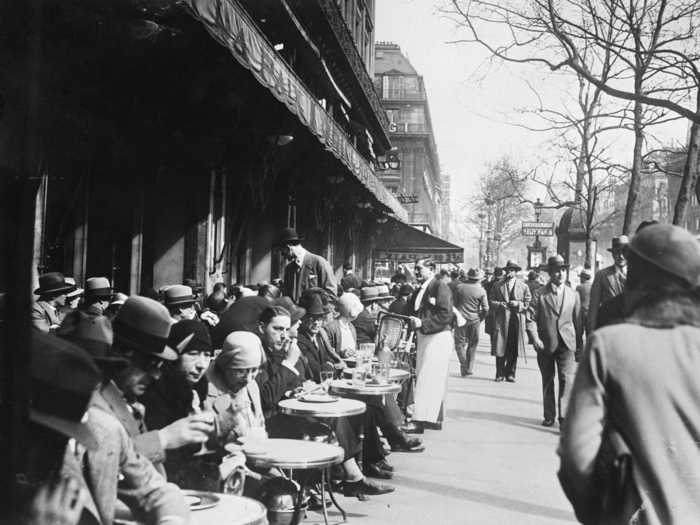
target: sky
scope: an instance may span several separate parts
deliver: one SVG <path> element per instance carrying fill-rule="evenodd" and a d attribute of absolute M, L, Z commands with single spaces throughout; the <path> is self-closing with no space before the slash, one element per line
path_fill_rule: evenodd
<path fill-rule="evenodd" d="M 536 104 L 536 97 L 527 86 L 525 79 L 536 87 L 545 98 L 554 105 L 563 103 L 572 92 L 567 88 L 569 81 L 531 64 L 517 68 L 491 62 L 486 51 L 474 44 L 447 44 L 449 40 L 459 38 L 460 34 L 451 20 L 436 10 L 443 0 L 376 0 L 375 37 L 376 41 L 390 41 L 399 45 L 417 71 L 424 77 L 442 171 L 451 175 L 453 210 L 466 201 L 466 195 L 476 192 L 479 175 L 485 171 L 485 165 L 507 154 L 518 162 L 531 166 L 552 152 L 546 144 L 552 135 L 530 131 L 511 124 L 516 120 L 523 122 L 522 118 L 515 115 L 515 108 L 532 107 Z M 631 151 L 622 133 L 619 146 L 623 162 Z M 678 125 L 667 133 L 671 137 L 683 136 L 682 124 L 679 132 Z"/>

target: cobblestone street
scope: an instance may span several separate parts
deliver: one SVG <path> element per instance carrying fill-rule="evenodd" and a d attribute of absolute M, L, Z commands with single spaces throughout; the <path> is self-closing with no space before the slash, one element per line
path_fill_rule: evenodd
<path fill-rule="evenodd" d="M 482 333 L 474 376 L 461 379 L 456 355 L 452 359 L 450 369 L 447 420 L 444 430 L 440 432 L 427 430 L 423 437 L 427 450 L 421 454 L 394 453 L 388 458 L 396 468 L 396 477 L 388 482 L 397 488 L 393 494 L 372 497 L 368 503 L 341 497 L 340 502 L 349 513 L 349 522 L 368 524 L 494 524 L 533 525 L 576 523 L 572 510 L 557 482 L 558 459 L 555 453 L 558 437 L 557 426 L 549 429 L 540 426 L 542 415 L 539 373 L 534 353 L 529 346 L 527 365 L 520 359 L 516 384 L 494 382 L 494 360 L 489 354 L 486 336 Z M 310 513 L 305 523 L 319 523 L 320 514 Z M 331 523 L 338 521 L 339 515 L 331 511 Z"/>

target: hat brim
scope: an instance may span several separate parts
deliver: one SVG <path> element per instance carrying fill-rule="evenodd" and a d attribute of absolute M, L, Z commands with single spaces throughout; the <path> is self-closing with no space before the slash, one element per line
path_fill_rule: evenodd
<path fill-rule="evenodd" d="M 78 288 L 66 294 L 68 298 L 69 297 L 78 297 L 83 295 L 84 293 L 84 289 L 80 288 Z"/>
<path fill-rule="evenodd" d="M 163 360 L 168 361 L 174 361 L 178 359 L 179 355 L 176 350 L 167 345 L 166 345 L 160 353 L 153 353 L 151 354 Z"/>
<path fill-rule="evenodd" d="M 85 296 L 92 297 L 111 298 L 113 295 L 113 289 L 109 288 L 104 288 L 103 289 L 85 290 Z"/>
<path fill-rule="evenodd" d="M 75 289 L 75 286 L 67 284 L 56 288 L 47 289 L 43 289 L 40 287 L 34 290 L 34 294 L 39 296 L 48 294 L 52 293 L 65 292 Z"/>
<path fill-rule="evenodd" d="M 194 297 L 190 298 L 187 298 L 179 299 L 168 301 L 164 303 L 166 307 L 175 306 L 191 305 L 195 304 L 196 301 Z"/>
<path fill-rule="evenodd" d="M 90 450 L 96 450 L 99 446 L 99 441 L 86 424 L 78 422 L 72 421 L 32 409 L 29 410 L 29 419 L 36 423 L 49 428 L 69 438 L 73 438 Z"/>
<path fill-rule="evenodd" d="M 512 265 L 510 266 L 506 266 L 502 269 L 506 270 L 510 270 L 521 271 L 522 269 L 522 267 L 516 265 Z"/>

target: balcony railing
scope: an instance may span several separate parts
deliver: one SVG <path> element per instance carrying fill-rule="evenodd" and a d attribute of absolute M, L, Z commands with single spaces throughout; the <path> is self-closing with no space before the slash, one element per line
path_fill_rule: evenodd
<path fill-rule="evenodd" d="M 389 90 L 386 92 L 382 93 L 382 98 L 386 100 L 413 101 L 426 100 L 426 96 L 425 92 L 421 91 L 411 90 L 403 90 L 399 91 Z"/>

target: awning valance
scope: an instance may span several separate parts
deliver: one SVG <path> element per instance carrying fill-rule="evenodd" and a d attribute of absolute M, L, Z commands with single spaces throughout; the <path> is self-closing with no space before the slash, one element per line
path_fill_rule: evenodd
<path fill-rule="evenodd" d="M 407 212 L 376 176 L 371 166 L 353 146 L 340 128 L 304 85 L 291 68 L 283 61 L 244 10 L 235 0 L 186 0 L 186 4 L 194 15 L 214 38 L 228 49 L 240 64 L 248 70 L 314 134 L 322 145 L 338 159 L 377 199 L 401 220 L 407 220 Z"/>
<path fill-rule="evenodd" d="M 451 263 L 456 264 L 464 261 L 464 249 L 451 243 L 401 222 L 392 220 L 388 223 L 384 233 L 377 241 L 373 257 L 377 261 L 392 261 L 400 263 L 410 263 L 420 259 L 430 258 L 437 263 Z"/>

